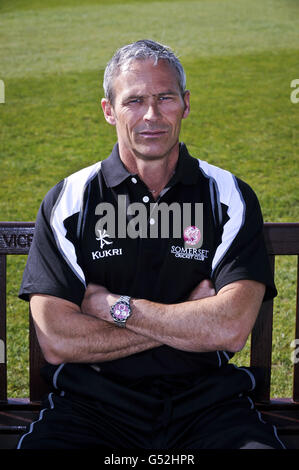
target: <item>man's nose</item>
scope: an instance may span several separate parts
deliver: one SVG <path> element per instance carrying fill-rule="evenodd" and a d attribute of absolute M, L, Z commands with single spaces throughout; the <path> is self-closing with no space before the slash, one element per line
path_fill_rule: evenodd
<path fill-rule="evenodd" d="M 144 115 L 144 120 L 147 121 L 153 121 L 157 120 L 160 116 L 160 112 L 157 104 L 156 103 L 152 103 L 150 104 L 149 104 Z"/>

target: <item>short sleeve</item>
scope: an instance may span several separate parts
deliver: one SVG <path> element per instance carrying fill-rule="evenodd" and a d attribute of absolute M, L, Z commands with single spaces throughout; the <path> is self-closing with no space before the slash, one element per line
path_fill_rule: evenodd
<path fill-rule="evenodd" d="M 212 273 L 212 278 L 217 292 L 224 286 L 230 283 L 240 280 L 254 280 L 265 284 L 266 288 L 264 300 L 272 299 L 278 294 L 275 285 L 263 234 L 263 220 L 259 202 L 253 190 L 245 183 L 239 179 L 235 178 L 236 189 L 242 202 L 243 211 L 229 214 L 223 226 L 222 244 L 226 246 L 222 251 L 222 255 L 217 261 Z"/>
<path fill-rule="evenodd" d="M 76 248 L 69 238 L 64 225 L 64 220 L 60 221 L 60 229 L 57 224 L 54 231 L 52 221 L 53 211 L 63 191 L 63 181 L 49 191 L 42 203 L 38 212 L 32 244 L 30 248 L 28 257 L 19 293 L 19 298 L 29 301 L 29 294 L 45 294 L 54 296 L 65 299 L 74 303 L 80 306 L 83 299 L 85 288 L 84 279 L 79 276 L 73 266 L 77 263 L 76 254 Z M 62 249 L 59 242 L 58 229 L 63 235 L 66 243 L 69 247 L 70 258 L 68 257 L 66 251 Z M 76 214 L 72 215 L 75 219 Z"/>

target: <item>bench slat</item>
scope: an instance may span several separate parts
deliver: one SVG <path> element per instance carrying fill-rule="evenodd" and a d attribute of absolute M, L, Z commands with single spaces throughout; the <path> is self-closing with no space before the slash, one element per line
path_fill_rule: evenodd
<path fill-rule="evenodd" d="M 294 362 L 293 375 L 293 400 L 299 402 L 299 355 L 297 354 Z M 296 343 L 296 348 L 299 347 L 299 255 L 297 258 L 297 283 L 296 304 L 296 323 L 295 336 L 295 340 L 297 339 L 298 343 L 298 347 Z"/>
<path fill-rule="evenodd" d="M 1 345 L 0 354 L 1 352 L 0 360 L 0 401 L 7 401 L 7 377 L 6 354 L 6 255 L 0 255 L 0 335 Z M 1 357 L 2 355 L 5 357 Z"/>
<path fill-rule="evenodd" d="M 267 248 L 269 255 L 292 255 L 299 254 L 299 223 L 264 223 L 264 235 Z"/>
<path fill-rule="evenodd" d="M 33 238 L 34 230 L 34 222 L 0 222 L 0 254 L 28 254 L 29 249 Z"/>
<path fill-rule="evenodd" d="M 30 372 L 30 383 L 29 387 L 30 399 L 31 402 L 40 401 L 44 394 L 48 393 L 48 388 L 41 376 L 40 371 L 41 367 L 45 364 L 45 361 L 38 342 L 31 314 L 29 308 L 29 350 Z"/>
<path fill-rule="evenodd" d="M 269 300 L 263 303 L 251 334 L 250 365 L 256 367 L 260 368 L 263 375 L 263 383 L 257 392 L 257 396 L 256 398 L 258 402 L 266 402 L 270 400 L 271 371 L 272 357 L 272 339 L 273 317 L 273 300 Z M 270 263 L 273 274 L 275 269 L 275 256 L 269 255 Z"/>

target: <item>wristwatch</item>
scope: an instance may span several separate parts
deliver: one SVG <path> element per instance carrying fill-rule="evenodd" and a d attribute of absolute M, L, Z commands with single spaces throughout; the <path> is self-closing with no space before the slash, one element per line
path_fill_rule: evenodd
<path fill-rule="evenodd" d="M 116 325 L 121 327 L 125 327 L 127 319 L 131 316 L 132 312 L 131 310 L 130 301 L 131 297 L 127 296 L 121 296 L 111 307 L 110 312 L 113 319 Z"/>

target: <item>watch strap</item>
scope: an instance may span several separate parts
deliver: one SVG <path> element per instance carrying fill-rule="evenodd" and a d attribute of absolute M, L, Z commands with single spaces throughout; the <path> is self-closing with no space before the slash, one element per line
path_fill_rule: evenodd
<path fill-rule="evenodd" d="M 130 304 L 130 301 L 131 297 L 129 296 L 120 296 L 120 297 L 117 302 L 122 301 L 122 302 L 126 302 L 126 303 Z"/>

